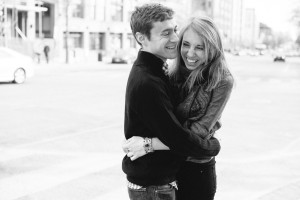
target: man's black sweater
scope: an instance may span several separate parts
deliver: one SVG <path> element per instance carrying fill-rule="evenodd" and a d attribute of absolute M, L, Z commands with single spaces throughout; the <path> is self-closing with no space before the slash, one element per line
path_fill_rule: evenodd
<path fill-rule="evenodd" d="M 143 186 L 167 184 L 175 180 L 178 171 L 181 163 L 186 156 L 200 157 L 204 156 L 216 156 L 220 150 L 220 145 L 218 140 L 214 138 L 209 140 L 205 140 L 181 126 L 174 113 L 174 101 L 168 77 L 164 73 L 163 68 L 163 61 L 151 53 L 140 51 L 137 58 L 132 67 L 127 83 L 125 103 L 125 121 L 124 128 L 126 140 L 132 136 L 151 137 L 157 137 L 172 150 L 168 151 L 156 151 L 139 158 L 132 162 L 129 157 L 125 156 L 122 165 L 123 170 L 127 175 L 128 181 Z"/>

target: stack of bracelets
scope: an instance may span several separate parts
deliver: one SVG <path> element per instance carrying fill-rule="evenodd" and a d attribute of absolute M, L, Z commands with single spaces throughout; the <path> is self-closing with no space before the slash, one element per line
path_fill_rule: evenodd
<path fill-rule="evenodd" d="M 143 142 L 145 143 L 143 144 L 146 154 L 153 152 L 154 152 L 154 150 L 152 146 L 152 139 L 150 138 L 145 137 Z"/>

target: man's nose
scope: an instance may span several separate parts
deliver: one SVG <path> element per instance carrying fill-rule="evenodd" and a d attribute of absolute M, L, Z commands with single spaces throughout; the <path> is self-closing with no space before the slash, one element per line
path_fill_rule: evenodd
<path fill-rule="evenodd" d="M 173 33 L 171 36 L 170 42 L 171 40 L 171 42 L 175 42 L 178 43 L 179 39 L 177 34 L 174 32 Z"/>

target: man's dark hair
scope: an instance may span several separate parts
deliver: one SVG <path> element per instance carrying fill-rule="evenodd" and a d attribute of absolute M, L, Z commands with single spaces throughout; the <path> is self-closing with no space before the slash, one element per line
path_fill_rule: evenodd
<path fill-rule="evenodd" d="M 153 22 L 159 22 L 157 21 L 163 22 L 161 21 L 169 20 L 173 18 L 174 11 L 170 8 L 167 7 L 160 4 L 146 4 L 139 7 L 136 7 L 131 16 L 130 24 L 133 35 L 136 37 L 135 35 L 138 31 L 139 32 L 145 35 L 150 40 L 151 35 L 150 32 L 153 26 Z M 141 45 L 138 41 L 137 42 Z"/>

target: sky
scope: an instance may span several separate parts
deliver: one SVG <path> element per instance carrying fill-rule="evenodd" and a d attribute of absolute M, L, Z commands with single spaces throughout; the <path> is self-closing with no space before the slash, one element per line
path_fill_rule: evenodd
<path fill-rule="evenodd" d="M 245 6 L 248 8 L 255 8 L 258 21 L 263 23 L 269 26 L 270 27 L 275 31 L 280 32 L 289 32 L 292 38 L 296 38 L 297 34 L 295 26 L 288 20 L 291 18 L 292 10 L 299 5 L 300 7 L 300 0 L 245 0 Z"/>

